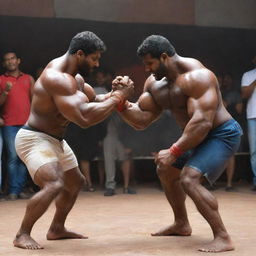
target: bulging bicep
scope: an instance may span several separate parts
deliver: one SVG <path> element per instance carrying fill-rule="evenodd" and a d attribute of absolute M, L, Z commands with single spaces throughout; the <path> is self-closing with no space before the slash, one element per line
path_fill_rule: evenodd
<path fill-rule="evenodd" d="M 70 95 L 55 95 L 53 98 L 56 106 L 59 112 L 66 118 L 71 121 L 72 121 L 77 118 L 82 116 L 81 111 L 83 105 L 87 104 L 89 100 L 88 99 L 85 94 L 81 93 L 82 92 L 77 91 L 77 93 Z"/>

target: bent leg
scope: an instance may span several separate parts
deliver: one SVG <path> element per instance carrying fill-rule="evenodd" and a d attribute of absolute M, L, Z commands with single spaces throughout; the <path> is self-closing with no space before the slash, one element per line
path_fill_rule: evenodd
<path fill-rule="evenodd" d="M 187 195 L 191 197 L 201 215 L 204 217 L 209 224 L 212 230 L 214 236 L 214 240 L 209 244 L 199 249 L 200 251 L 209 252 L 219 252 L 233 250 L 234 247 L 230 238 L 223 223 L 220 215 L 218 209 L 218 204 L 215 198 L 206 188 L 202 186 L 200 181 L 202 176 L 202 174 L 196 170 L 190 167 L 185 167 L 182 172 L 181 177 L 181 183 L 183 188 Z"/>
<path fill-rule="evenodd" d="M 185 203 L 186 196 L 181 186 L 180 181 L 180 175 L 181 171 L 179 169 L 172 167 L 167 168 L 169 169 L 162 169 L 158 168 L 157 171 L 159 177 L 166 196 L 172 208 L 174 215 L 174 223 L 171 225 L 166 227 L 155 233 L 150 234 L 153 236 L 165 236 L 176 235 L 187 236 L 191 235 L 192 230 L 188 221 L 187 213 Z"/>
<path fill-rule="evenodd" d="M 59 165 L 56 161 L 55 163 L 46 164 L 39 168 L 35 175 L 34 179 L 36 184 L 41 187 L 41 190 L 32 197 L 28 202 L 25 214 L 20 228 L 13 242 L 14 246 L 25 249 L 42 249 L 43 247 L 38 244 L 35 240 L 31 238 L 30 234 L 34 224 L 43 214 L 46 211 L 50 204 L 60 191 L 63 186 L 62 175 L 63 173 Z"/>
<path fill-rule="evenodd" d="M 82 239 L 89 238 L 80 234 L 70 231 L 66 230 L 65 226 L 65 221 L 68 214 L 72 208 L 77 198 L 78 194 L 84 183 L 84 178 L 77 167 L 65 172 L 64 173 L 64 187 L 58 195 L 56 199 L 56 211 L 52 222 L 47 235 L 47 240 L 70 239 Z"/>

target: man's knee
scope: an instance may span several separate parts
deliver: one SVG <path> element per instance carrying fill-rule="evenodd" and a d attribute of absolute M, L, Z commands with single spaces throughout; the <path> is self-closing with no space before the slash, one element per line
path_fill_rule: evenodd
<path fill-rule="evenodd" d="M 194 187 L 200 183 L 200 177 L 199 173 L 198 175 L 193 175 L 192 173 L 188 172 L 182 172 L 180 179 L 181 185 L 185 192 L 188 192 L 194 189 Z"/>
<path fill-rule="evenodd" d="M 49 182 L 44 186 L 44 189 L 50 194 L 54 197 L 55 196 L 64 188 L 64 183 L 62 179 L 60 177 L 58 180 Z"/>
<path fill-rule="evenodd" d="M 71 193 L 74 194 L 78 193 L 81 189 L 85 183 L 85 178 L 80 172 L 75 175 L 75 173 L 73 177 L 65 177 L 65 189 Z"/>
<path fill-rule="evenodd" d="M 181 170 L 178 169 L 171 166 L 164 166 L 160 167 L 158 165 L 156 171 L 158 176 L 161 181 L 167 181 L 169 182 L 174 181 L 180 178 L 180 176 Z"/>
<path fill-rule="evenodd" d="M 166 176 L 168 171 L 168 168 L 166 166 L 162 166 L 162 167 L 157 166 L 156 171 L 157 174 L 159 178 L 162 178 Z"/>

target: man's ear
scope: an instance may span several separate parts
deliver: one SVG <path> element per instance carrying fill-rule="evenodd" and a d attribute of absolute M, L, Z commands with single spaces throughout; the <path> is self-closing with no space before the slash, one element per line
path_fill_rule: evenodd
<path fill-rule="evenodd" d="M 21 61 L 21 59 L 19 58 L 17 58 L 18 65 L 20 65 Z"/>
<path fill-rule="evenodd" d="M 161 54 L 160 57 L 161 60 L 164 61 L 168 58 L 168 56 L 165 52 Z"/>
<path fill-rule="evenodd" d="M 76 53 L 76 55 L 80 56 L 78 57 L 85 56 L 85 54 L 83 50 L 78 50 Z"/>

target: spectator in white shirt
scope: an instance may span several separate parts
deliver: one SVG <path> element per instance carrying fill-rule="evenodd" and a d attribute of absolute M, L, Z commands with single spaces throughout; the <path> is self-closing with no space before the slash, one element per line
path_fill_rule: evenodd
<path fill-rule="evenodd" d="M 256 55 L 255 55 L 252 61 L 254 65 L 254 69 L 248 71 L 243 74 L 241 83 L 242 89 L 242 97 L 246 99 L 248 99 L 247 104 L 247 113 L 248 133 L 248 139 L 250 148 L 250 152 L 251 164 L 253 175 L 253 186 L 252 190 L 256 192 L 256 88 Z"/>

